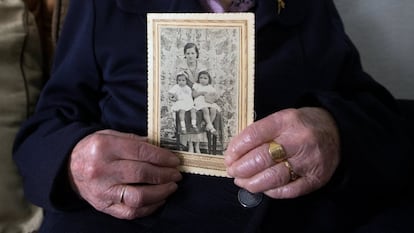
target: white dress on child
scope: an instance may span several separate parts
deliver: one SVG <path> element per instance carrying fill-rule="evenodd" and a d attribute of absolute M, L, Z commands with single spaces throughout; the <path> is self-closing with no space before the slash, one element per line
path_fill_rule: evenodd
<path fill-rule="evenodd" d="M 200 95 L 194 99 L 194 103 L 195 109 L 199 110 L 203 108 L 209 107 L 210 108 L 214 108 L 218 111 L 221 111 L 221 108 L 215 103 L 207 103 L 204 95 Z M 194 91 L 201 92 L 206 92 L 212 94 L 216 93 L 216 92 L 215 88 L 211 85 L 202 85 L 199 83 L 194 83 L 193 87 Z"/>
<path fill-rule="evenodd" d="M 170 94 L 176 95 L 177 99 L 178 100 L 173 103 L 171 110 L 174 111 L 184 110 L 185 111 L 191 110 L 194 106 L 193 98 L 192 95 L 192 91 L 190 87 L 186 85 L 182 87 L 177 84 L 175 84 L 169 91 Z"/>

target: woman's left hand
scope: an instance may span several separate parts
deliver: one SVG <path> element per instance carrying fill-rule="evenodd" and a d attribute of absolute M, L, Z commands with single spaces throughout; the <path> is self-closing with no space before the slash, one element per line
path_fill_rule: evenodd
<path fill-rule="evenodd" d="M 225 153 L 225 162 L 228 174 L 235 179 L 235 184 L 254 193 L 261 192 L 272 198 L 293 198 L 307 194 L 320 188 L 328 182 L 337 168 L 340 158 L 340 141 L 338 132 L 335 122 L 330 114 L 326 110 L 319 108 L 307 107 L 298 109 L 287 109 L 275 113 L 250 125 L 231 140 Z M 269 143 L 273 141 L 283 146 L 286 154 L 286 160 L 281 162 L 275 162 L 269 152 Z M 297 179 L 293 180 L 291 175 L 298 175 Z M 291 168 L 289 172 L 289 164 Z"/>

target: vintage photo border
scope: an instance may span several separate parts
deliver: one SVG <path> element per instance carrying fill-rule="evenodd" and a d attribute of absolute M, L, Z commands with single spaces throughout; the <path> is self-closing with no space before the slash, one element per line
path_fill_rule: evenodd
<path fill-rule="evenodd" d="M 160 147 L 161 139 L 160 133 L 161 128 L 160 123 L 161 118 L 160 91 L 160 47 L 161 41 L 160 28 L 165 27 L 184 27 L 209 28 L 236 27 L 240 28 L 240 41 L 239 80 L 237 88 L 238 90 L 238 125 L 235 131 L 238 133 L 253 121 L 254 89 L 254 14 L 250 13 L 225 13 L 221 14 L 203 13 L 150 13 L 147 15 L 148 59 L 148 138 L 149 142 Z M 180 157 L 181 161 L 180 170 L 184 172 L 206 175 L 220 176 L 224 177 L 228 176 L 226 170 L 224 163 L 224 157 L 221 155 L 197 154 L 181 151 L 173 151 Z"/>

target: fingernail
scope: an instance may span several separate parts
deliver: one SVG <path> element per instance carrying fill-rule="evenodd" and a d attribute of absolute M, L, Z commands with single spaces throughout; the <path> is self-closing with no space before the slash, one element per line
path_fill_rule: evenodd
<path fill-rule="evenodd" d="M 229 157 L 224 157 L 224 163 L 226 166 L 230 166 L 232 161 L 231 161 Z"/>
<path fill-rule="evenodd" d="M 173 182 L 174 183 L 170 183 L 169 188 L 173 191 L 175 191 L 178 187 L 178 185 L 177 184 Z"/>
<path fill-rule="evenodd" d="M 171 156 L 169 159 L 169 161 L 173 164 L 178 164 L 176 165 L 180 164 L 180 159 L 176 156 Z"/>
<path fill-rule="evenodd" d="M 172 177 L 174 181 L 178 181 L 182 179 L 182 176 L 180 172 L 177 172 L 173 174 Z"/>
<path fill-rule="evenodd" d="M 228 167 L 226 170 L 228 175 L 231 177 L 235 176 L 234 175 L 234 169 L 232 167 Z"/>

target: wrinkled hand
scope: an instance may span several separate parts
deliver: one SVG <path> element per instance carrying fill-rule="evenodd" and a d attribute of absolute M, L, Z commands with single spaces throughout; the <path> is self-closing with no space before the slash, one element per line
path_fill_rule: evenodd
<path fill-rule="evenodd" d="M 179 164 L 179 160 L 175 155 L 168 151 L 146 143 L 146 139 L 136 135 L 123 133 L 111 130 L 103 130 L 92 134 L 81 140 L 75 147 L 72 152 L 69 163 L 69 177 L 76 192 L 96 209 L 103 212 L 118 218 L 127 219 L 132 219 L 149 215 L 164 203 L 166 198 L 178 188 L 176 182 L 181 179 L 181 175 L 176 168 Z"/>
<path fill-rule="evenodd" d="M 225 161 L 228 174 L 235 178 L 235 184 L 254 193 L 263 192 L 268 196 L 274 198 L 292 198 L 307 194 L 320 188 L 329 181 L 337 167 L 340 159 L 340 147 L 338 131 L 335 122 L 328 112 L 320 108 L 309 108 L 287 109 L 275 113 L 250 125 L 238 135 L 232 139 L 225 154 Z M 289 170 L 284 163 L 275 163 L 270 156 L 268 143 L 272 140 L 282 145 L 285 150 L 288 160 L 294 172 L 301 177 L 291 182 Z"/>

